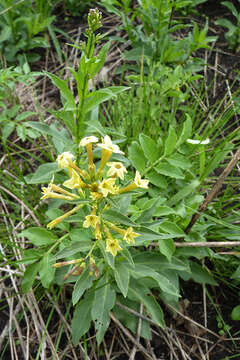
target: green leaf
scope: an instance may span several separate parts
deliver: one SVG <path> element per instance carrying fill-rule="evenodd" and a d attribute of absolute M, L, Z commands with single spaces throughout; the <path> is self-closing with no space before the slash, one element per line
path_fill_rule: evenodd
<path fill-rule="evenodd" d="M 69 144 L 72 145 L 72 141 L 70 144 L 69 138 L 68 138 L 65 136 L 63 136 L 61 131 L 58 131 L 53 128 L 53 127 L 43 123 L 40 123 L 36 121 L 28 121 L 26 124 L 26 126 L 30 127 L 38 131 L 42 134 L 47 135 L 54 137 L 59 141 L 63 142 L 65 145 L 69 146 Z"/>
<path fill-rule="evenodd" d="M 89 330 L 91 323 L 91 311 L 93 304 L 94 297 L 94 293 L 89 293 L 91 294 L 86 294 L 85 298 L 79 302 L 79 303 L 76 307 L 73 315 L 72 324 L 72 340 L 74 345 L 77 346 L 78 343 L 82 336 Z"/>
<path fill-rule="evenodd" d="M 238 267 L 232 275 L 231 278 L 234 279 L 240 280 L 240 264 Z"/>
<path fill-rule="evenodd" d="M 139 144 L 135 141 L 133 141 L 129 147 L 128 158 L 132 164 L 140 173 L 144 171 L 146 167 L 147 163 L 147 161 L 144 155 L 144 153 L 142 149 Z"/>
<path fill-rule="evenodd" d="M 154 185 L 160 188 L 165 189 L 167 188 L 168 184 L 166 178 L 162 175 L 158 174 L 155 170 L 151 170 L 147 175 L 148 180 Z"/>
<path fill-rule="evenodd" d="M 145 156 L 150 162 L 154 162 L 155 161 L 159 158 L 160 154 L 159 149 L 155 141 L 148 136 L 144 134 L 140 134 L 139 136 L 139 140 L 143 151 Z"/>
<path fill-rule="evenodd" d="M 28 265 L 24 273 L 24 276 L 21 284 L 21 288 L 24 294 L 28 293 L 32 287 L 38 271 L 40 266 L 40 262 L 35 262 L 34 264 Z"/>
<path fill-rule="evenodd" d="M 113 311 L 115 315 L 119 320 L 125 326 L 132 331 L 133 334 L 136 334 L 138 328 L 139 318 L 116 304 L 116 305 L 113 310 Z M 118 302 L 137 312 L 139 311 L 139 301 L 132 301 L 127 298 L 123 298 L 122 296 L 118 296 Z M 141 337 L 151 340 L 152 336 L 151 335 L 151 330 L 149 322 L 143 319 L 142 320 L 141 333 Z"/>
<path fill-rule="evenodd" d="M 107 329 L 108 329 L 110 322 L 110 318 L 109 314 L 110 310 L 114 307 L 115 303 L 115 299 L 116 295 L 114 290 L 111 289 L 109 282 L 108 276 L 106 274 L 98 281 L 98 287 L 95 292 L 94 300 L 91 313 L 92 319 L 95 324 L 95 328 L 97 332 L 96 337 L 98 345 L 100 344 Z"/>
<path fill-rule="evenodd" d="M 164 155 L 167 156 L 171 155 L 173 152 L 175 148 L 177 140 L 177 135 L 174 128 L 170 125 L 169 127 L 168 134 L 165 144 Z"/>
<path fill-rule="evenodd" d="M 183 128 L 180 136 L 177 142 L 176 147 L 178 147 L 182 144 L 189 138 L 191 138 L 192 132 L 192 121 L 189 115 L 187 113 L 186 116 L 187 118 L 183 125 Z"/>
<path fill-rule="evenodd" d="M 115 279 L 118 286 L 124 297 L 128 296 L 127 295 L 129 283 L 129 277 L 130 279 L 129 272 L 129 271 L 127 267 L 127 264 L 122 262 L 116 262 L 114 272 Z"/>
<path fill-rule="evenodd" d="M 172 205 L 176 205 L 177 203 L 185 198 L 193 192 L 199 186 L 200 182 L 197 180 L 193 180 L 190 184 L 186 185 L 173 196 L 167 203 L 167 205 L 172 206 Z"/>
<path fill-rule="evenodd" d="M 68 111 L 72 111 L 76 110 L 76 105 L 74 96 L 70 89 L 68 88 L 67 83 L 66 81 L 58 77 L 54 74 L 44 71 L 45 74 L 50 78 L 54 85 L 58 87 L 60 91 L 61 96 L 63 105 L 64 105 L 64 110 Z"/>
<path fill-rule="evenodd" d="M 110 41 L 105 44 L 105 45 L 101 47 L 101 49 L 98 54 L 97 57 L 97 61 L 92 64 L 91 65 L 89 69 L 89 74 L 90 78 L 92 78 L 97 74 L 98 74 L 101 69 L 103 66 L 105 62 L 106 58 L 110 45 Z"/>
<path fill-rule="evenodd" d="M 47 163 L 40 165 L 34 174 L 29 178 L 29 175 L 26 179 L 25 177 L 27 183 L 30 184 L 39 184 L 46 183 L 50 182 L 50 181 L 55 173 L 58 169 L 58 166 L 56 162 L 52 163 Z"/>
<path fill-rule="evenodd" d="M 232 144 L 230 143 L 226 143 L 223 149 L 219 148 L 215 148 L 215 150 L 213 158 L 210 160 L 208 165 L 205 170 L 203 175 L 201 177 L 201 181 L 205 179 L 213 170 L 217 168 L 217 167 L 220 163 L 225 157 L 232 148 Z"/>
<path fill-rule="evenodd" d="M 181 169 L 186 170 L 190 169 L 192 165 L 191 161 L 187 159 L 187 157 L 182 155 L 178 153 L 174 153 L 169 157 L 165 159 L 168 163 L 172 165 Z"/>
<path fill-rule="evenodd" d="M 181 170 L 170 164 L 166 163 L 160 163 L 154 168 L 158 173 L 172 178 L 179 179 L 184 179 L 184 176 Z"/>
<path fill-rule="evenodd" d="M 46 254 L 42 259 L 40 262 L 40 267 L 39 271 L 40 279 L 44 288 L 49 288 L 49 287 L 52 282 L 53 281 L 56 269 L 52 267 L 51 261 L 52 259 L 50 256 Z"/>
<path fill-rule="evenodd" d="M 15 127 L 15 122 L 13 121 L 7 121 L 7 123 L 3 126 L 2 131 L 2 141 L 3 139 L 4 143 L 11 134 L 14 131 Z"/>
<path fill-rule="evenodd" d="M 114 223 L 117 223 L 122 224 L 128 226 L 136 226 L 136 223 L 132 222 L 128 217 L 120 213 L 119 211 L 115 210 L 108 210 L 103 213 L 103 217 L 104 219 Z"/>
<path fill-rule="evenodd" d="M 184 237 L 186 235 L 185 233 L 179 226 L 172 222 L 168 221 L 164 221 L 159 225 L 160 229 L 174 236 L 174 237 L 178 236 L 180 237 Z"/>
<path fill-rule="evenodd" d="M 150 251 L 152 252 L 142 252 L 137 254 L 133 256 L 133 260 L 135 264 L 144 265 L 150 267 L 155 270 L 159 272 L 166 270 L 183 271 L 190 273 L 190 268 L 188 262 L 178 259 L 179 258 L 172 257 L 172 261 L 170 263 L 166 258 L 166 257 L 162 255 L 158 252 Z"/>
<path fill-rule="evenodd" d="M 142 226 L 138 228 L 135 228 L 136 232 L 140 234 L 140 236 L 135 239 L 136 244 L 139 245 L 146 241 L 150 241 L 159 240 L 169 239 L 177 237 L 180 237 L 179 233 L 175 234 L 172 232 L 171 234 L 159 233 L 148 228 L 144 226 Z"/>
<path fill-rule="evenodd" d="M 192 261 L 190 261 L 191 273 L 190 278 L 193 278 L 194 281 L 198 283 L 203 284 L 218 285 L 217 283 L 209 272 L 204 269 L 203 267 L 196 263 Z"/>
<path fill-rule="evenodd" d="M 138 217 L 136 221 L 139 223 L 145 223 L 151 220 L 155 209 L 157 204 L 159 200 L 157 197 L 156 199 L 152 199 L 150 200 L 152 204 L 151 205 L 151 206 L 144 211 L 142 211 L 141 215 Z M 151 201 L 152 200 L 154 201 Z"/>
<path fill-rule="evenodd" d="M 150 290 L 146 287 L 141 285 L 139 281 L 135 280 L 130 282 L 129 290 L 129 294 L 135 299 L 139 301 L 146 307 L 147 311 L 151 316 L 153 321 L 160 326 L 163 327 L 165 326 L 163 314 L 163 312 L 160 306 L 156 301 Z"/>
<path fill-rule="evenodd" d="M 29 240 L 36 246 L 40 246 L 51 245 L 55 243 L 57 239 L 58 239 L 56 235 L 55 235 L 50 231 L 40 227 L 31 227 L 23 231 L 16 236 L 20 237 L 23 236 L 27 238 Z"/>
<path fill-rule="evenodd" d="M 36 115 L 36 113 L 31 111 L 27 111 L 23 112 L 18 115 L 17 114 L 16 121 L 20 121 L 24 120 L 29 117 L 33 115 Z"/>
<path fill-rule="evenodd" d="M 159 240 L 158 243 L 160 252 L 167 257 L 167 258 L 170 262 L 173 254 L 174 254 L 175 250 L 175 245 L 173 240 L 171 239 L 167 239 L 165 240 Z"/>
<path fill-rule="evenodd" d="M 150 267 L 144 265 L 136 264 L 135 263 L 135 268 L 130 270 L 131 275 L 135 278 L 137 279 L 147 277 L 149 277 L 153 279 L 157 282 L 160 289 L 164 292 L 174 296 L 180 296 L 178 293 L 178 289 L 171 283 L 167 277 L 161 274 L 154 270 Z"/>
<path fill-rule="evenodd" d="M 231 316 L 232 320 L 237 321 L 239 321 L 240 319 L 240 305 L 237 305 L 237 307 L 236 305 L 232 311 Z"/>
<path fill-rule="evenodd" d="M 74 306 L 79 300 L 85 291 L 87 289 L 91 287 L 92 283 L 92 277 L 90 277 L 88 267 L 86 267 L 83 272 L 82 272 L 78 278 L 77 282 L 75 284 L 74 289 L 72 295 L 72 300 Z"/>
<path fill-rule="evenodd" d="M 171 208 L 167 206 L 159 206 L 155 208 L 154 215 L 155 216 L 159 217 L 168 215 L 173 214 L 175 214 L 175 211 Z"/>
<path fill-rule="evenodd" d="M 85 114 L 90 111 L 92 110 L 102 103 L 110 99 L 120 93 L 128 89 L 129 89 L 129 87 L 119 86 L 113 86 L 111 87 L 110 87 L 94 91 L 91 92 L 86 100 L 84 104 L 83 111 Z"/>

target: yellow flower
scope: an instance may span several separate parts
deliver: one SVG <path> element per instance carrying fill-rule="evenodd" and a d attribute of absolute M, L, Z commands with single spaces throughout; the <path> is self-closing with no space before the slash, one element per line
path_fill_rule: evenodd
<path fill-rule="evenodd" d="M 95 168 L 93 162 L 92 145 L 92 143 L 94 143 L 98 142 L 98 138 L 94 136 L 90 136 L 88 137 L 84 137 L 80 142 L 80 146 L 86 146 L 87 153 L 88 155 L 89 166 L 90 174 L 91 172 L 93 177 L 95 170 Z"/>
<path fill-rule="evenodd" d="M 94 136 L 87 136 L 89 137 L 84 137 L 80 142 L 80 146 L 86 146 L 91 143 L 95 143 L 98 142 L 98 138 Z"/>
<path fill-rule="evenodd" d="M 111 253 L 114 256 L 116 256 L 118 251 L 122 250 L 122 249 L 119 245 L 118 240 L 113 238 L 107 238 L 106 241 L 106 251 Z"/>
<path fill-rule="evenodd" d="M 88 215 L 85 217 L 85 221 L 83 223 L 83 227 L 87 228 L 91 226 L 94 228 L 98 225 L 96 224 L 100 224 L 100 217 L 96 215 L 96 209 L 97 211 L 96 207 L 93 207 L 93 209 L 90 215 Z"/>
<path fill-rule="evenodd" d="M 123 238 L 129 245 L 132 241 L 132 243 L 135 243 L 135 239 L 133 238 L 140 236 L 140 234 L 133 232 L 133 228 L 131 227 L 129 227 L 125 232 L 125 233 L 123 237 Z"/>
<path fill-rule="evenodd" d="M 100 227 L 100 223 L 97 223 L 96 226 L 94 235 L 97 240 L 100 240 L 102 237 L 101 228 Z"/>
<path fill-rule="evenodd" d="M 117 153 L 124 154 L 117 145 L 113 144 L 111 139 L 107 134 L 102 140 L 102 144 L 97 144 L 97 146 L 101 147 L 103 149 L 110 151 L 112 153 Z"/>
<path fill-rule="evenodd" d="M 67 168 L 71 166 L 72 160 L 74 157 L 74 155 L 72 153 L 68 152 L 64 152 L 58 156 L 56 160 L 58 164 L 58 167 L 61 168 Z"/>
<path fill-rule="evenodd" d="M 123 164 L 120 162 L 110 162 L 106 164 L 106 165 L 110 167 L 110 168 L 107 173 L 107 176 L 112 177 L 116 177 L 117 175 L 120 179 L 124 180 L 124 173 L 127 173 L 127 171 Z"/>
<path fill-rule="evenodd" d="M 66 200 L 71 200 L 79 198 L 78 195 L 74 194 L 71 193 L 54 184 L 53 183 L 53 178 L 47 187 L 42 187 L 42 191 L 43 197 L 42 195 L 41 200 L 43 199 L 54 198 Z"/>
<path fill-rule="evenodd" d="M 70 189 L 71 189 L 78 188 L 76 189 L 82 188 L 86 188 L 88 185 L 83 182 L 81 178 L 78 174 L 74 169 L 69 169 L 69 173 L 71 174 L 71 178 L 63 183 L 64 186 Z"/>
<path fill-rule="evenodd" d="M 140 236 L 140 234 L 133 232 L 133 228 L 131 227 L 130 227 L 126 230 L 122 229 L 111 223 L 108 223 L 108 227 L 109 226 L 115 231 L 119 233 L 123 236 L 123 240 L 125 240 L 129 245 L 132 241 L 132 243 L 136 243 L 135 242 L 134 238 L 138 236 Z"/>
<path fill-rule="evenodd" d="M 85 221 L 83 223 L 83 227 L 87 228 L 91 226 L 94 228 L 96 227 L 96 225 L 100 223 L 100 219 L 99 216 L 90 214 L 85 217 Z"/>
<path fill-rule="evenodd" d="M 84 206 L 84 204 L 81 204 L 75 207 L 74 208 L 63 215 L 53 220 L 49 223 L 48 222 L 47 226 L 50 230 L 56 226 L 65 219 L 70 216 L 76 212 Z"/>
<path fill-rule="evenodd" d="M 96 201 L 102 198 L 103 196 L 101 193 L 97 192 L 92 192 L 91 191 L 90 196 L 94 201 Z"/>
<path fill-rule="evenodd" d="M 110 137 L 106 135 L 102 140 L 102 144 L 98 144 L 96 145 L 102 148 L 102 150 L 101 161 L 99 169 L 99 171 L 100 173 L 103 169 L 106 163 L 113 153 L 115 153 L 124 154 L 117 145 L 113 144 Z"/>
<path fill-rule="evenodd" d="M 104 198 L 108 196 L 108 193 L 115 194 L 116 192 L 116 187 L 114 186 L 116 178 L 110 178 L 108 179 L 104 179 L 99 185 L 99 189 L 102 193 Z"/>
<path fill-rule="evenodd" d="M 137 170 L 136 173 L 135 177 L 134 182 L 133 182 L 127 186 L 121 189 L 120 188 L 118 192 L 119 194 L 121 193 L 133 190 L 140 187 L 141 188 L 147 189 L 148 187 L 149 181 L 147 180 L 141 179 L 140 173 Z"/>
<path fill-rule="evenodd" d="M 138 187 L 146 189 L 148 188 L 149 180 L 145 180 L 141 179 L 140 173 L 137 170 L 136 173 L 135 177 L 134 182 L 136 185 Z"/>

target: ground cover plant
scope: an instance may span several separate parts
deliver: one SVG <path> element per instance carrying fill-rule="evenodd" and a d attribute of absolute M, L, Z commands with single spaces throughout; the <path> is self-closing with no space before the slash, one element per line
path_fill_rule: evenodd
<path fill-rule="evenodd" d="M 200 25 L 181 23 L 174 15 L 188 13 L 195 1 L 102 1 L 102 14 L 97 8 L 89 11 L 84 36 L 67 45 L 68 61 L 57 72 L 48 67 L 44 72 L 32 72 L 25 56 L 24 66 L 18 67 L 5 55 L 5 66 L 0 72 L 1 140 L 2 156 L 1 163 L 1 262 L 3 299 L 1 303 L 2 321 L 1 358 L 26 359 L 52 358 L 113 359 L 155 358 L 174 359 L 225 359 L 239 356 L 237 322 L 239 318 L 239 302 L 236 297 L 239 290 L 238 161 L 240 156 L 238 115 L 239 111 L 238 79 L 232 84 L 227 83 L 226 94 L 215 99 L 218 73 L 215 67 L 212 80 L 206 76 L 207 62 L 201 51 L 212 52 L 211 44 L 218 38 L 208 34 L 208 22 L 204 19 Z M 121 68 L 114 66 L 116 74 L 107 85 L 106 78 L 100 76 L 106 69 L 110 54 L 122 44 L 119 33 L 129 39 L 121 60 Z M 119 25 L 114 36 L 104 28 L 105 8 L 113 14 Z M 233 299 L 226 309 L 219 295 Z M 53 46 L 52 59 L 59 59 L 59 54 Z M 69 16 L 64 2 L 62 16 Z M 212 311 L 211 321 L 206 317 Z M 209 95 L 214 99 L 210 106 Z M 4 15 L 9 12 L 5 6 Z"/>

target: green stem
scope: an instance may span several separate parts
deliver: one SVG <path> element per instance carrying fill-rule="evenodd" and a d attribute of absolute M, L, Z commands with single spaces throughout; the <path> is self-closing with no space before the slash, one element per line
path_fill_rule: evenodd
<path fill-rule="evenodd" d="M 79 144 L 82 134 L 81 128 L 83 125 L 85 112 L 83 111 L 84 105 L 88 91 L 88 80 L 89 82 L 88 65 L 86 68 L 86 72 L 83 79 L 83 87 L 82 85 L 81 93 L 79 97 L 80 99 L 77 111 L 76 121 L 77 135 L 77 144 Z M 95 43 L 95 37 L 93 32 L 92 31 L 89 35 L 86 52 L 86 55 L 87 59 L 88 59 L 93 56 L 94 47 Z M 81 151 L 80 146 L 78 149 L 77 159 L 77 163 L 79 163 Z"/>
<path fill-rule="evenodd" d="M 69 233 L 66 234 L 57 240 L 55 244 L 46 252 L 46 256 L 50 254 L 60 243 L 61 241 L 65 239 L 65 238 L 69 236 Z"/>
<path fill-rule="evenodd" d="M 162 161 L 164 158 L 164 156 L 161 157 L 148 167 L 142 174 L 143 177 L 145 174 L 146 174 Z"/>

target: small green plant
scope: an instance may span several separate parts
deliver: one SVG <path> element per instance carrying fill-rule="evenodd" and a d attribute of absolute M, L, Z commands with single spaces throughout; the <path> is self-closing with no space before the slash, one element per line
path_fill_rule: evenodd
<path fill-rule="evenodd" d="M 233 3 L 232 3 L 228 1 L 225 1 L 221 3 L 221 4 L 228 8 L 232 14 L 235 18 L 236 22 L 236 24 L 232 23 L 230 20 L 226 19 L 220 19 L 216 21 L 215 22 L 216 25 L 219 25 L 224 27 L 228 29 L 228 30 L 225 35 L 225 37 L 229 45 L 229 48 L 237 52 L 239 51 L 240 41 L 240 14 L 237 10 Z"/>
<path fill-rule="evenodd" d="M 38 48 L 44 48 L 49 47 L 49 41 L 45 30 L 50 30 L 50 35 L 55 38 L 53 39 L 56 44 L 56 37 L 54 37 L 54 28 L 50 26 L 55 18 L 55 16 L 50 15 L 54 7 L 59 0 L 54 0 L 50 1 L 40 0 L 25 2 L 14 0 L 3 0 L 0 5 L 0 28 L 1 32 L 0 43 L 0 51 L 5 58 L 7 62 L 16 64 L 16 59 L 21 65 L 24 61 L 24 53 L 30 63 L 39 59 L 39 55 L 32 50 Z"/>
<path fill-rule="evenodd" d="M 172 34 L 176 31 L 190 26 L 173 20 L 172 14 L 174 10 L 179 10 L 185 7 L 189 2 L 180 0 L 174 1 L 169 0 L 165 1 L 151 0 L 153 1 L 137 0 L 138 5 L 133 9 L 130 4 L 129 0 L 120 1 L 114 0 L 103 0 L 102 3 L 108 11 L 111 11 L 122 18 L 123 26 L 124 30 L 126 31 L 131 42 L 132 49 L 125 51 L 123 55 L 126 61 L 135 61 L 140 65 L 134 69 L 138 72 L 142 59 L 147 59 L 146 64 L 150 69 L 153 64 L 159 63 L 169 65 L 183 64 L 186 69 L 193 68 L 195 62 L 195 70 L 199 71 L 199 67 L 201 68 L 202 62 L 197 58 L 190 59 L 190 57 L 198 48 L 209 48 L 209 43 L 215 40 L 215 37 L 207 37 L 208 25 L 207 21 L 204 28 L 200 30 L 195 22 L 193 31 L 187 36 L 181 40 L 175 40 Z M 129 68 L 133 68 L 131 65 Z"/>
<path fill-rule="evenodd" d="M 19 97 L 17 89 L 21 87 L 26 87 L 34 83 L 36 77 L 39 73 L 33 73 L 29 71 L 27 64 L 26 63 L 23 69 L 19 67 L 15 68 L 8 68 L 0 70 L 0 111 L 1 109 L 0 118 L 2 140 L 5 144 L 6 141 L 13 132 L 15 130 L 22 141 L 25 141 L 27 137 L 33 138 L 34 139 L 38 137 L 39 133 L 35 130 L 27 127 L 27 120 L 37 114 L 32 111 L 25 111 L 21 103 L 21 99 Z"/>

